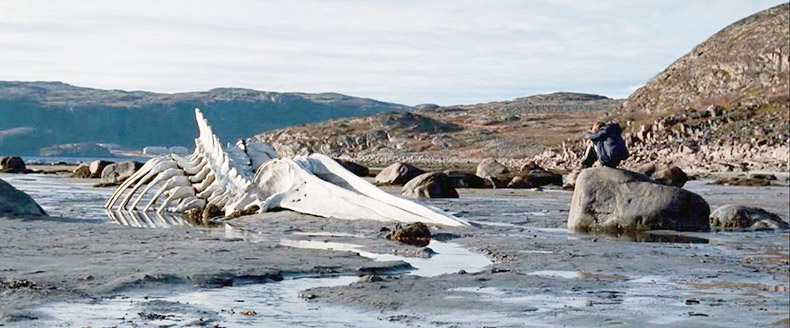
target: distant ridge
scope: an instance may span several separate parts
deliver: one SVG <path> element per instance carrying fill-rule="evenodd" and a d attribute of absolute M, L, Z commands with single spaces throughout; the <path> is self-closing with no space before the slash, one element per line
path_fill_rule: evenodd
<path fill-rule="evenodd" d="M 393 111 L 398 112 L 410 111 L 412 107 L 334 93 L 280 93 L 238 88 L 218 88 L 207 91 L 178 93 L 159 93 L 140 91 L 106 90 L 79 87 L 60 82 L 34 82 L 0 81 L 0 154 L 37 155 L 40 149 L 51 145 L 84 142 L 117 144 L 126 148 L 138 148 L 151 145 L 175 146 L 191 146 L 197 130 L 194 125 L 193 108 L 200 107 L 211 122 L 214 130 L 224 142 L 233 142 L 238 139 L 273 129 L 330 119 Z"/>

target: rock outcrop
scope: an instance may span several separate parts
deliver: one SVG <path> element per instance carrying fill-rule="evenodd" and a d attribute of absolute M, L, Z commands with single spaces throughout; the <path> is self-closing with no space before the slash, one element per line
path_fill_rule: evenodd
<path fill-rule="evenodd" d="M 425 173 L 424 171 L 410 164 L 398 162 L 391 165 L 382 170 L 375 178 L 375 183 L 379 185 L 405 185 L 407 182 L 421 174 Z"/>
<path fill-rule="evenodd" d="M 710 228 L 716 230 L 765 230 L 786 229 L 790 228 L 787 222 L 783 220 L 776 214 L 765 211 L 764 209 L 739 205 L 724 205 L 712 212 L 710 216 Z"/>
<path fill-rule="evenodd" d="M 7 156 L 3 157 L 0 157 L 0 172 L 9 173 L 26 173 L 27 169 L 25 164 L 23 160 L 19 157 L 15 156 Z"/>
<path fill-rule="evenodd" d="M 0 178 L 0 217 L 13 217 L 36 216 L 42 216 L 47 215 L 43 209 L 27 194 L 15 188 Z"/>
<path fill-rule="evenodd" d="M 632 94 L 617 111 L 608 114 L 600 120 L 615 120 L 625 127 L 623 135 L 632 156 L 622 164 L 628 168 L 654 161 L 664 165 L 673 164 L 693 170 L 712 171 L 787 170 L 790 166 L 790 147 L 786 144 L 790 136 L 790 78 L 790 35 L 786 26 L 790 18 L 790 4 L 782 4 L 747 17 L 730 25 L 693 49 Z M 585 148 L 582 139 L 564 141 L 562 148 L 548 150 L 533 159 L 545 167 L 571 169 L 579 163 Z"/>
<path fill-rule="evenodd" d="M 568 229 L 576 231 L 589 231 L 612 232 L 655 230 L 700 231 L 709 231 L 709 220 L 710 208 L 706 201 L 695 193 L 679 188 L 657 184 L 649 177 L 633 172 L 605 167 L 584 169 L 577 178 L 568 219 Z"/>
<path fill-rule="evenodd" d="M 417 198 L 458 198 L 459 196 L 457 192 L 447 176 L 442 172 L 431 172 L 422 174 L 412 179 L 403 186 L 402 193 L 405 196 Z"/>

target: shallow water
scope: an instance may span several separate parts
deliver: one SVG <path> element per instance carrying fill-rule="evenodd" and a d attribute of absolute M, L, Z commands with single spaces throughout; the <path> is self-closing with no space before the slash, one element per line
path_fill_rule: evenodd
<path fill-rule="evenodd" d="M 309 302 L 299 297 L 299 292 L 308 288 L 347 285 L 358 280 L 356 276 L 292 278 L 280 282 L 183 291 L 183 287 L 96 299 L 49 303 L 39 306 L 33 311 L 41 316 L 37 321 L 21 323 L 19 327 L 104 327 L 113 326 L 162 327 L 210 326 L 218 322 L 224 327 L 346 327 L 350 326 L 403 327 L 399 322 L 392 322 L 373 313 L 336 306 Z M 30 174 L 26 175 L 1 174 L 1 178 L 29 194 L 52 216 L 89 219 L 99 223 L 113 223 L 141 228 L 162 228 L 189 224 L 178 216 L 162 215 L 152 212 L 106 211 L 103 206 L 115 188 L 93 188 L 91 182 L 75 180 L 64 183 L 66 178 L 53 175 Z M 281 244 L 285 246 L 355 252 L 378 261 L 405 261 L 413 267 L 407 274 L 429 277 L 460 271 L 479 272 L 492 263 L 486 256 L 471 252 L 456 243 L 432 241 L 428 246 L 436 253 L 430 258 L 414 258 L 365 251 L 363 246 L 347 243 L 282 239 Z M 227 237 L 242 238 L 248 242 L 257 242 L 255 233 L 227 226 L 211 229 L 210 233 L 222 234 Z M 364 238 L 353 234 L 322 232 L 295 232 L 295 236 L 318 237 L 341 237 Z M 243 315 L 244 310 L 253 310 L 255 315 Z"/>
<path fill-rule="evenodd" d="M 211 326 L 221 323 L 221 327 L 347 327 L 351 324 L 362 327 L 406 327 L 401 324 L 389 321 L 372 314 L 323 303 L 319 304 L 306 301 L 298 295 L 299 291 L 314 287 L 346 285 L 356 281 L 358 277 L 340 276 L 342 277 L 289 279 L 276 283 L 207 289 L 183 293 L 172 293 L 164 292 L 104 299 L 94 302 L 64 302 L 48 304 L 38 310 L 45 316 L 34 322 L 36 327 L 108 327 L 119 326 L 146 327 L 170 327 Z"/>

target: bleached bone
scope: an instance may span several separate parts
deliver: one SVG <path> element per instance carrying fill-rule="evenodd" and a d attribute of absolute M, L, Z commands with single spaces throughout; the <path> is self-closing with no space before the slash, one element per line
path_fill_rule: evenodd
<path fill-rule="evenodd" d="M 187 210 L 204 208 L 210 204 L 223 210 L 226 216 L 255 211 L 259 212 L 282 208 L 313 215 L 331 218 L 405 222 L 420 222 L 453 226 L 464 226 L 468 223 L 436 208 L 424 204 L 387 193 L 355 175 L 327 156 L 315 154 L 306 157 L 298 156 L 292 159 L 279 159 L 276 151 L 268 144 L 242 140 L 224 149 L 201 112 L 196 108 L 195 113 L 199 134 L 195 141 L 195 151 L 186 157 L 171 155 L 152 158 L 137 172 L 121 184 L 105 205 L 114 214 L 113 208 L 124 210 L 131 199 L 128 220 L 120 210 L 117 222 L 125 221 L 136 226 L 157 225 L 148 215 L 137 216 L 134 212 L 137 206 L 150 191 L 157 190 L 143 209 L 144 214 L 162 199 L 162 202 L 156 210 L 157 217 L 163 222 L 168 222 L 160 213 L 164 211 L 182 212 Z M 177 224 L 183 223 L 171 218 Z"/>

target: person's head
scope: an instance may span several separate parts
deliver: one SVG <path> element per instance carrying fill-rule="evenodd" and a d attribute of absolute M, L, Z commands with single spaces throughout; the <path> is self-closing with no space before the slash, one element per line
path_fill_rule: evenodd
<path fill-rule="evenodd" d="M 592 130 L 594 132 L 598 132 L 603 125 L 605 125 L 605 123 L 598 121 L 600 122 L 597 122 L 593 125 Z"/>

